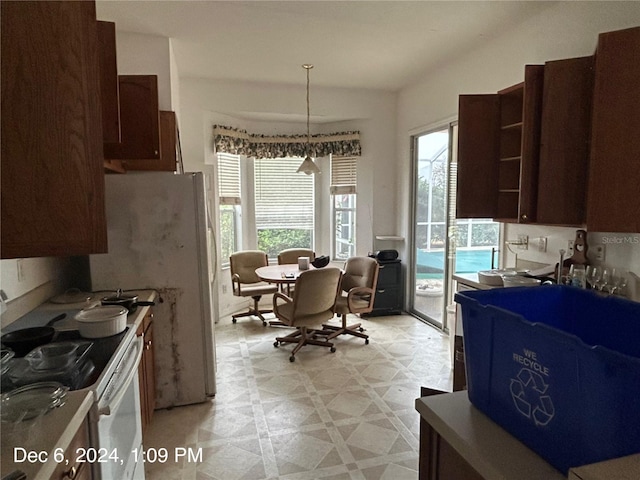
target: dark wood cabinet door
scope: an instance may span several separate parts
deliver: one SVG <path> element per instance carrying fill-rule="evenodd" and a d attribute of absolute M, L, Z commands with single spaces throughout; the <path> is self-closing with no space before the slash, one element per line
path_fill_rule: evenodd
<path fill-rule="evenodd" d="M 77 461 L 79 454 L 79 449 L 87 450 L 91 448 L 89 433 L 89 421 L 87 417 L 82 423 L 68 446 L 64 451 L 63 456 L 67 461 L 56 462 L 56 466 L 54 471 L 49 478 L 52 480 L 67 480 L 71 479 L 78 480 L 89 480 L 93 478 L 91 467 L 91 463 L 86 461 Z M 63 452 L 58 450 L 58 456 Z"/>
<path fill-rule="evenodd" d="M 107 252 L 106 220 L 104 205 L 104 186 L 98 46 L 95 5 L 93 1 L 75 2 L 0 2 L 2 39 L 1 120 L 1 258 L 82 255 Z"/>
<path fill-rule="evenodd" d="M 146 432 L 148 424 L 148 412 L 147 408 L 148 404 L 146 383 L 146 377 L 144 357 L 144 349 L 143 351 L 143 357 L 138 367 L 138 382 L 140 397 L 141 426 L 143 433 Z M 135 335 L 142 338 L 143 342 L 143 349 L 145 348 L 144 327 L 144 323 L 141 323 Z"/>
<path fill-rule="evenodd" d="M 456 218 L 491 218 L 495 217 L 497 205 L 498 183 L 499 130 L 500 101 L 498 94 L 488 95 L 460 95 L 459 100 L 459 125 L 457 171 L 457 193 Z"/>
<path fill-rule="evenodd" d="M 161 152 L 160 159 L 156 160 L 148 160 L 142 159 L 140 160 L 130 159 L 126 161 L 126 169 L 133 171 L 168 171 L 172 172 L 177 171 L 178 151 L 178 143 L 177 145 L 178 134 L 177 121 L 175 112 L 169 111 L 160 111 L 160 140 Z"/>
<path fill-rule="evenodd" d="M 145 350 L 143 354 L 143 358 L 145 373 L 146 403 L 146 407 L 147 423 L 150 423 L 152 420 L 156 402 L 155 374 L 154 357 L 153 330 L 153 323 L 150 323 L 145 333 L 144 340 L 145 344 L 144 346 Z"/>
<path fill-rule="evenodd" d="M 586 220 L 586 200 L 591 121 L 591 113 L 593 89 L 593 56 L 547 62 L 544 71 L 544 85 L 539 174 L 539 189 L 537 219 L 539 223 L 553 225 L 582 225 Z"/>
<path fill-rule="evenodd" d="M 104 143 L 118 143 L 121 141 L 120 134 L 120 122 L 119 91 L 117 67 L 116 44 L 116 36 L 115 23 L 111 22 L 98 21 L 98 34 L 100 65 L 102 116 L 103 139 Z"/>
<path fill-rule="evenodd" d="M 640 66 L 640 26 L 624 30 L 600 34 L 596 51 L 591 154 L 587 214 L 587 227 L 589 231 L 610 232 L 640 232 Z"/>
<path fill-rule="evenodd" d="M 155 371 L 153 332 L 153 312 L 149 310 L 139 327 L 136 334 L 143 337 L 143 355 L 138 369 L 141 410 L 141 418 L 143 433 L 145 432 L 149 424 L 152 420 L 156 402 Z"/>
<path fill-rule="evenodd" d="M 157 75 L 120 75 L 119 80 L 121 143 L 105 143 L 104 148 L 104 155 L 106 159 L 136 160 L 160 159 L 160 138 Z"/>
<path fill-rule="evenodd" d="M 539 165 L 542 109 L 543 99 L 543 88 L 545 73 L 543 65 L 525 65 L 525 80 L 523 86 L 523 100 L 522 125 L 520 189 L 519 196 L 518 221 L 522 223 L 534 223 L 539 221 L 537 207 L 539 196 L 543 194 L 539 188 Z"/>

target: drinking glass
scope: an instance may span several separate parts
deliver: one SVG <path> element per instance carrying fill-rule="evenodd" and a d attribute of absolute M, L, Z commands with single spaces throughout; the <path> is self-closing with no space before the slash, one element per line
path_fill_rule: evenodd
<path fill-rule="evenodd" d="M 600 280 L 601 274 L 602 276 L 601 268 L 591 265 L 587 267 L 587 280 L 589 284 L 591 289 L 597 289 L 597 285 Z"/>
<path fill-rule="evenodd" d="M 605 269 L 602 269 L 602 273 L 599 279 L 600 280 L 596 282 L 599 291 L 605 291 L 605 287 L 610 283 L 611 271 L 611 270 L 607 268 L 603 268 Z"/>
<path fill-rule="evenodd" d="M 618 286 L 617 285 L 616 293 L 620 295 L 624 296 L 625 294 L 624 290 L 627 285 L 627 278 L 626 274 L 621 274 Z"/>
<path fill-rule="evenodd" d="M 627 277 L 625 273 L 620 270 L 616 275 L 614 282 L 614 287 L 610 293 L 624 296 L 624 289 L 627 284 Z"/>
<path fill-rule="evenodd" d="M 614 294 L 616 289 L 617 289 L 619 284 L 620 278 L 619 272 L 616 268 L 612 268 L 609 273 L 607 282 L 605 286 L 608 293 L 610 294 Z"/>
<path fill-rule="evenodd" d="M 571 281 L 571 285 L 581 288 L 586 288 L 586 271 L 584 265 L 572 265 L 571 267 L 572 271 L 570 275 Z"/>

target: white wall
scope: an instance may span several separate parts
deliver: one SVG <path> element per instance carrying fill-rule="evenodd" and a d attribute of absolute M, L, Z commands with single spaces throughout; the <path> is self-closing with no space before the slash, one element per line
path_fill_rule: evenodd
<path fill-rule="evenodd" d="M 10 259 L 0 261 L 0 287 L 7 296 L 6 308 L 1 314 L 1 326 L 3 327 L 30 311 L 48 299 L 65 289 L 65 279 L 69 262 L 67 258 L 44 257 L 40 258 Z"/>
<path fill-rule="evenodd" d="M 594 54 L 598 33 L 640 25 L 640 2 L 559 2 L 527 21 L 513 26 L 512 30 L 446 65 L 441 66 L 437 71 L 425 74 L 423 82 L 404 89 L 399 93 L 398 108 L 397 166 L 399 171 L 397 179 L 398 229 L 405 236 L 409 234 L 410 211 L 410 196 L 406 187 L 410 182 L 411 174 L 409 140 L 411 135 L 441 125 L 443 121 L 455 118 L 457 113 L 458 94 L 493 93 L 523 80 L 524 64 L 541 64 L 546 61 Z M 517 238 L 518 233 L 527 234 L 532 238 L 538 236 L 549 236 L 548 252 L 540 255 L 531 248 L 520 254 L 519 258 L 546 263 L 558 262 L 558 250 L 566 247 L 567 240 L 575 238 L 575 228 L 545 227 L 518 225 L 506 225 L 504 238 Z M 621 262 L 623 258 L 632 262 L 629 268 L 640 271 L 640 246 L 626 245 L 629 252 L 618 254 L 613 244 L 610 249 L 612 261 Z"/>
<path fill-rule="evenodd" d="M 117 31 L 116 36 L 117 64 L 119 75 L 158 75 L 158 86 L 159 106 L 160 110 L 174 111 L 174 101 L 178 101 L 176 86 L 171 83 L 177 81 L 177 74 L 172 74 L 171 66 L 176 64 L 172 57 L 172 49 L 169 38 L 128 32 Z"/>

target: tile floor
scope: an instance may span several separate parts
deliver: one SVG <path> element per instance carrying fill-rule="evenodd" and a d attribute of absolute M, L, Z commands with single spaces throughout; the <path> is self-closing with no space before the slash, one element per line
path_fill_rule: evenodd
<path fill-rule="evenodd" d="M 208 403 L 157 411 L 144 441 L 145 447 L 164 448 L 173 456 L 175 447 L 188 447 L 195 453 L 202 449 L 202 462 L 156 463 L 146 465 L 147 479 L 249 480 L 274 479 L 298 480 L 315 479 L 417 480 L 418 473 L 419 416 L 413 406 L 422 386 L 451 391 L 452 379 L 448 349 L 448 337 L 409 315 L 363 318 L 362 323 L 370 337 L 370 345 L 354 337 L 341 336 L 335 340 L 336 353 L 322 347 L 306 346 L 296 356 L 296 362 L 290 363 L 289 358 L 293 345 L 273 346 L 275 336 L 290 330 L 279 327 L 263 327 L 260 321 L 244 318 L 233 324 L 227 316 L 216 325 L 217 359 L 217 395 Z"/>

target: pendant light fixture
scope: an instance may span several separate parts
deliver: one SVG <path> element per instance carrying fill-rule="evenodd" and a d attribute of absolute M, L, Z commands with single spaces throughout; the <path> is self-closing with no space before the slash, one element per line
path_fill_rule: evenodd
<path fill-rule="evenodd" d="M 309 89 L 309 72 L 314 66 L 310 64 L 303 64 L 302 67 L 306 70 L 307 78 L 307 94 L 306 98 L 307 112 L 307 143 L 306 156 L 299 168 L 297 169 L 297 173 L 303 172 L 308 175 L 313 174 L 321 174 L 320 170 L 313 160 L 311 156 L 310 133 L 310 112 Z"/>

